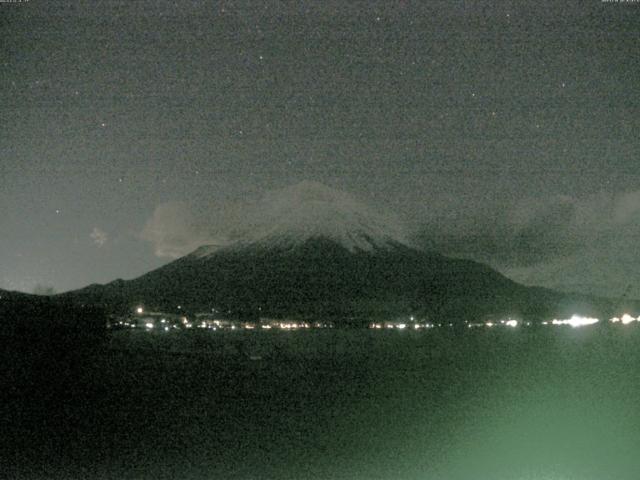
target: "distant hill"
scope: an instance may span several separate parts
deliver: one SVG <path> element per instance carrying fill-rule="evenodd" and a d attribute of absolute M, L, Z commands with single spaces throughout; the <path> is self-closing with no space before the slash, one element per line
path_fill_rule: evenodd
<path fill-rule="evenodd" d="M 69 297 L 61 297 L 43 296 L 0 290 L 0 339 L 4 342 L 11 342 L 17 340 L 21 342 L 31 342 L 35 345 L 56 347 L 65 344 L 69 345 L 73 344 L 84 343 L 91 337 L 99 337 L 104 333 L 106 326 L 105 309 L 101 306 L 82 304 Z"/>

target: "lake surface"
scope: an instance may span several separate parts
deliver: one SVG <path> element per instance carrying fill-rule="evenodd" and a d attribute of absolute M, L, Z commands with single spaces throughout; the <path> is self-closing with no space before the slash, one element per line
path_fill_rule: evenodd
<path fill-rule="evenodd" d="M 480 479 L 501 480 L 637 479 L 640 467 L 640 327 L 607 325 L 573 329 L 569 327 L 478 329 L 455 333 L 447 329 L 416 332 L 404 331 L 324 330 L 285 332 L 172 332 L 164 335 L 132 331 L 110 332 L 106 346 L 49 360 L 35 353 L 5 352 L 2 371 L 10 398 L 2 406 L 2 469 L 15 479 Z"/>

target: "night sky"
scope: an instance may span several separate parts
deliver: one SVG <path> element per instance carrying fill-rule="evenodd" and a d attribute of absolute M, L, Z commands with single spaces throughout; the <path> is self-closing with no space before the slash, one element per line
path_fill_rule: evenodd
<path fill-rule="evenodd" d="M 55 1 L 32 0 L 24 3 L 0 3 L 0 288 L 32 292 L 49 286 L 59 292 L 93 283 L 138 276 L 190 250 L 216 233 L 213 218 L 241 202 L 309 179 L 396 211 L 411 225 L 419 242 L 448 254 L 478 259 L 521 281 L 619 296 L 629 283 L 640 298 L 640 264 L 636 247 L 640 232 L 640 2 L 564 1 L 310 1 Z"/>

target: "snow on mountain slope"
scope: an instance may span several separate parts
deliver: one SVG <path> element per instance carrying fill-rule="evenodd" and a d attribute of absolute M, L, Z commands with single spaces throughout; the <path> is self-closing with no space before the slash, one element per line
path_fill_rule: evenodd
<path fill-rule="evenodd" d="M 247 212 L 243 224 L 228 236 L 229 240 L 224 247 L 229 248 L 239 248 L 252 245 L 258 245 L 264 247 L 278 247 L 296 245 L 312 238 L 324 238 L 335 241 L 350 251 L 370 251 L 377 248 L 390 248 L 399 243 L 409 245 L 403 226 L 392 215 L 379 212 L 348 194 L 315 182 L 305 181 L 290 187 L 267 194 L 259 204 L 255 205 Z M 209 245 L 196 250 L 193 255 L 200 257 L 208 256 L 221 249 L 221 245 Z"/>

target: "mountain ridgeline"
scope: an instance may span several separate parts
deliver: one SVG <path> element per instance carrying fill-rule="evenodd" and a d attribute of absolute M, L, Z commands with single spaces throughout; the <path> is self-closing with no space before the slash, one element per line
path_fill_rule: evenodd
<path fill-rule="evenodd" d="M 85 304 L 99 305 L 113 311 L 125 311 L 140 303 L 155 310 L 174 311 L 180 305 L 184 311 L 222 311 L 239 318 L 278 317 L 330 318 L 337 320 L 391 318 L 412 315 L 438 320 L 458 322 L 509 316 L 537 320 L 579 312 L 585 314 L 603 314 L 613 308 L 607 301 L 563 294 L 540 288 L 530 288 L 519 285 L 484 265 L 466 260 L 452 259 L 433 253 L 427 253 L 399 244 L 391 248 L 351 251 L 334 241 L 324 238 L 313 238 L 294 246 L 267 248 L 257 245 L 239 249 L 223 249 L 211 255 L 200 256 L 198 251 L 131 281 L 116 281 L 103 286 L 91 286 L 67 295 Z"/>
<path fill-rule="evenodd" d="M 215 310 L 237 318 L 255 319 L 260 317 L 297 318 L 330 318 L 336 321 L 353 322 L 413 315 L 435 321 L 463 322 L 502 317 L 514 317 L 536 320 L 570 315 L 574 313 L 607 315 L 616 309 L 610 302 L 577 295 L 567 295 L 540 288 L 528 288 L 514 282 L 488 267 L 472 261 L 449 258 L 413 247 L 395 224 L 347 195 L 319 184 L 304 182 L 269 197 L 244 230 L 223 246 L 203 246 L 194 252 L 133 280 L 118 280 L 103 286 L 94 285 L 62 296 L 85 304 L 98 305 L 112 311 L 130 311 L 135 305 L 142 304 L 151 309 L 194 312 Z"/>

